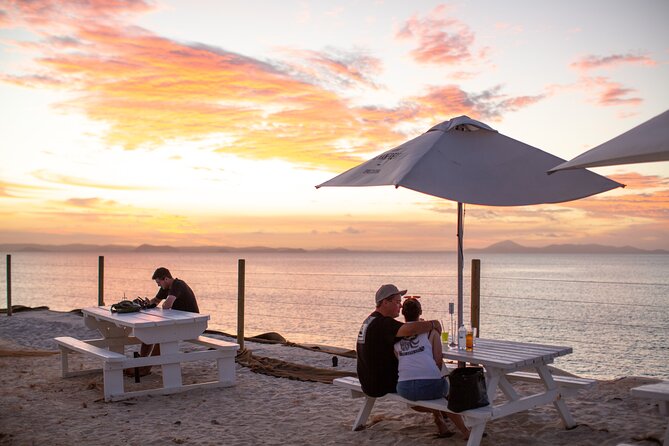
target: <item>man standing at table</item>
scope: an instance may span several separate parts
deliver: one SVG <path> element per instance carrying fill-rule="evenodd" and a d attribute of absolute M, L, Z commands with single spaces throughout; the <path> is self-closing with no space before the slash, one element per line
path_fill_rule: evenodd
<path fill-rule="evenodd" d="M 357 358 L 357 371 L 363 392 L 372 397 L 380 397 L 388 393 L 395 393 L 398 380 L 398 360 L 394 353 L 394 345 L 400 338 L 429 332 L 433 329 L 440 333 L 442 329 L 438 320 L 419 321 L 408 324 L 403 323 L 395 319 L 399 316 L 401 308 L 401 296 L 405 295 L 407 290 L 400 291 L 394 284 L 384 284 L 377 290 L 375 298 L 376 310 L 369 315 L 363 323 L 359 332 L 356 346 Z"/>
<path fill-rule="evenodd" d="M 159 267 L 154 273 L 152 278 L 160 288 L 157 294 L 150 302 L 157 305 L 161 301 L 165 300 L 162 305 L 162 309 L 171 309 L 196 313 L 199 313 L 197 301 L 191 288 L 182 280 L 177 278 L 173 278 L 169 270 L 163 267 Z M 160 355 L 160 344 L 141 344 L 140 356 L 145 357 L 150 355 L 155 356 Z M 151 366 L 139 367 L 139 376 L 147 376 L 150 372 Z M 125 374 L 134 375 L 134 369 L 127 369 Z"/>

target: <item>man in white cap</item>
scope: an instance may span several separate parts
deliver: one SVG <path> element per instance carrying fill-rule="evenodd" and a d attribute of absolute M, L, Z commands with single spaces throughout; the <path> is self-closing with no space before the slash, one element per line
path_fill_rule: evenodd
<path fill-rule="evenodd" d="M 362 325 L 358 336 L 356 348 L 357 354 L 357 370 L 362 389 L 367 395 L 374 397 L 380 397 L 388 393 L 396 392 L 398 377 L 398 360 L 394 353 L 394 344 L 400 338 L 429 332 L 434 329 L 441 333 L 442 328 L 438 320 L 412 322 L 411 324 L 405 324 L 395 319 L 399 316 L 401 308 L 401 296 L 405 295 L 407 290 L 400 291 L 394 284 L 384 284 L 377 290 L 375 298 L 376 310 L 368 316 Z"/>

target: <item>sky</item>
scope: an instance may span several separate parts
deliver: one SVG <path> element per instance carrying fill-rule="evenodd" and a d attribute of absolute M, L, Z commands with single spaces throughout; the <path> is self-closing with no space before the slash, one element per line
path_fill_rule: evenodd
<path fill-rule="evenodd" d="M 265 246 L 313 249 L 406 250 L 455 250 L 456 204 L 401 188 L 314 188 L 317 184 L 429 130 L 434 125 L 462 114 L 479 120 L 506 135 L 567 160 L 669 109 L 669 2 L 662 0 L 565 2 L 559 1 L 239 0 L 77 0 L 1 0 L 0 5 L 0 243 Z M 507 239 L 529 246 L 594 243 L 669 250 L 669 162 L 591 169 L 628 186 L 569 203 L 515 207 L 465 206 L 465 247 L 480 248 Z"/>

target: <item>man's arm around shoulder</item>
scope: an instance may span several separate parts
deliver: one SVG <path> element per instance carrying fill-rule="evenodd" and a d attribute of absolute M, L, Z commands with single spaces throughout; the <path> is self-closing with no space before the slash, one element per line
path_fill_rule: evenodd
<path fill-rule="evenodd" d="M 431 321 L 417 321 L 409 323 L 405 323 L 401 326 L 396 335 L 398 337 L 402 337 L 413 336 L 418 334 L 425 333 L 429 332 L 434 329 L 440 334 L 442 330 L 440 323 L 436 319 Z"/>

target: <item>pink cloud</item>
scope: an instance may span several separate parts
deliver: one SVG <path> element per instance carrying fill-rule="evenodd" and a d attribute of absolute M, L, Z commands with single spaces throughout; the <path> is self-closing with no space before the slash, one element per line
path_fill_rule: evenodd
<path fill-rule="evenodd" d="M 436 8 L 425 17 L 421 18 L 414 16 L 407 20 L 404 25 L 396 34 L 397 39 L 410 40 L 416 40 L 416 46 L 411 52 L 412 57 L 418 62 L 425 63 L 448 64 L 458 64 L 473 58 L 471 48 L 475 39 L 474 34 L 467 25 L 457 20 L 442 17 L 445 10 L 443 5 Z"/>
<path fill-rule="evenodd" d="M 578 70 L 585 71 L 602 68 L 615 68 L 621 65 L 630 64 L 636 64 L 650 66 L 655 66 L 656 62 L 648 56 L 631 54 L 614 54 L 616 55 L 605 56 L 587 55 L 569 65 Z"/>
<path fill-rule="evenodd" d="M 504 22 L 499 22 L 495 24 L 495 29 L 513 34 L 519 34 L 523 32 L 524 30 L 522 26 L 520 25 L 514 25 L 510 23 Z"/>
<path fill-rule="evenodd" d="M 585 77 L 581 81 L 590 93 L 597 95 L 595 100 L 599 105 L 606 106 L 631 105 L 636 106 L 641 104 L 643 100 L 639 97 L 629 97 L 637 91 L 635 89 L 623 87 L 620 83 L 614 82 L 605 77 Z"/>
<path fill-rule="evenodd" d="M 0 8 L 0 28 L 7 28 L 11 27 L 12 24 L 8 13 Z"/>
<path fill-rule="evenodd" d="M 382 70 L 382 63 L 380 59 L 358 52 L 347 52 L 339 50 L 330 49 L 323 51 L 284 49 L 283 52 L 297 61 L 288 62 L 287 71 L 296 77 L 300 77 L 309 82 L 321 84 L 326 87 L 352 87 L 357 84 L 368 87 L 378 88 L 373 80 L 373 76 L 379 74 Z"/>
<path fill-rule="evenodd" d="M 148 11 L 154 7 L 149 2 L 142 0 L 87 0 L 71 1 L 49 0 L 8 0 L 5 5 L 5 12 L 15 25 L 29 24 L 35 26 L 57 26 L 66 25 L 77 26 L 84 21 L 91 20 L 98 21 L 104 19 L 108 20 L 127 13 L 136 13 Z"/>
<path fill-rule="evenodd" d="M 117 202 L 110 200 L 104 200 L 100 198 L 95 197 L 93 198 L 71 198 L 66 200 L 67 204 L 75 207 L 86 208 L 99 208 L 103 207 L 106 208 L 111 207 L 117 205 Z"/>
<path fill-rule="evenodd" d="M 64 85 L 64 81 L 56 77 L 45 75 L 10 75 L 0 74 L 0 81 L 24 87 L 36 88 L 45 87 L 59 87 Z"/>
<path fill-rule="evenodd" d="M 644 102 L 642 98 L 633 96 L 636 92 L 634 88 L 629 88 L 604 76 L 593 77 L 588 75 L 589 71 L 601 69 L 614 69 L 624 65 L 632 65 L 654 66 L 658 63 L 647 55 L 627 53 L 629 54 L 615 54 L 606 56 L 588 55 L 581 58 L 570 64 L 570 67 L 579 71 L 582 75 L 580 80 L 578 86 L 586 90 L 589 95 L 593 97 L 593 101 L 602 106 L 637 106 Z"/>

